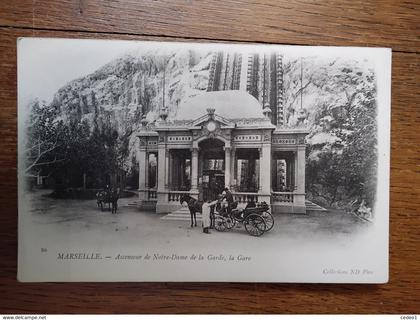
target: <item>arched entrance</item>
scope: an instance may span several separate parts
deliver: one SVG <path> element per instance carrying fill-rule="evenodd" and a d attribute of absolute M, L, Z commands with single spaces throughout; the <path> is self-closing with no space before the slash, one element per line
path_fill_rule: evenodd
<path fill-rule="evenodd" d="M 200 142 L 199 145 L 199 186 L 200 196 L 202 200 L 215 199 L 223 190 L 225 182 L 225 153 L 224 148 L 225 144 L 221 140 L 210 138 Z"/>

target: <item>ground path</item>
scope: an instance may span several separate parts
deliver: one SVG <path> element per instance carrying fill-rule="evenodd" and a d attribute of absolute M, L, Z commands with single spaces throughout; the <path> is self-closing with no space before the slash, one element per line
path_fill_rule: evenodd
<path fill-rule="evenodd" d="M 219 246 L 236 248 L 238 245 L 252 248 L 263 243 L 268 246 L 279 247 L 283 245 L 315 245 L 329 242 L 346 244 L 356 233 L 363 233 L 369 228 L 369 224 L 361 221 L 354 216 L 340 211 L 327 211 L 312 212 L 308 215 L 286 214 L 276 214 L 274 229 L 257 239 L 248 235 L 243 227 L 224 232 L 218 232 L 213 230 L 211 235 L 204 235 L 200 227 L 191 228 L 189 221 L 160 219 L 166 215 L 149 212 L 141 212 L 137 208 L 127 205 L 134 200 L 130 198 L 123 198 L 119 200 L 119 209 L 116 215 L 107 210 L 101 211 L 97 206 L 95 200 L 57 200 L 46 196 L 47 192 L 38 191 L 27 194 L 32 204 L 32 208 L 27 214 L 31 215 L 35 229 L 56 241 L 74 245 L 83 244 L 96 241 L 101 238 L 101 244 L 124 247 L 128 244 L 138 244 L 142 246 L 174 246 L 179 248 Z"/>

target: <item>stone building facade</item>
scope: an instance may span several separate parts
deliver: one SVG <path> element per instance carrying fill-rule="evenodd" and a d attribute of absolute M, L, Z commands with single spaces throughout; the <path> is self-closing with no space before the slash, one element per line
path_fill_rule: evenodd
<path fill-rule="evenodd" d="M 273 124 L 272 109 L 269 105 L 264 106 L 253 96 L 244 90 L 227 90 L 223 91 L 210 91 L 191 99 L 180 107 L 174 119 L 168 119 L 166 112 L 162 112 L 159 120 L 149 124 L 144 118 L 142 128 L 138 135 L 140 143 L 138 152 L 139 166 L 139 193 L 140 207 L 154 210 L 159 213 L 172 212 L 180 207 L 180 196 L 185 193 L 202 200 L 213 198 L 226 186 L 230 188 L 236 201 L 243 205 L 250 201 L 264 201 L 270 204 L 273 212 L 305 213 L 305 137 L 308 132 L 302 128 L 292 129 Z"/>

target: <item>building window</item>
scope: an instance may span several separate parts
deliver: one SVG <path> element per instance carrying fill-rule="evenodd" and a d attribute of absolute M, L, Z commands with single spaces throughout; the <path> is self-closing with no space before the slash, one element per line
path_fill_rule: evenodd
<path fill-rule="evenodd" d="M 272 190 L 276 192 L 291 192 L 295 190 L 295 161 L 294 152 L 274 152 L 272 159 Z"/>
<path fill-rule="evenodd" d="M 183 149 L 178 150 L 170 150 L 170 156 L 171 160 L 170 161 L 170 189 L 176 191 L 186 191 L 190 189 L 191 183 L 191 155 L 189 150 Z"/>
<path fill-rule="evenodd" d="M 225 170 L 224 169 L 224 159 L 205 159 L 204 164 L 204 170 L 221 171 Z"/>
<path fill-rule="evenodd" d="M 259 158 L 259 153 L 257 149 L 238 149 L 236 156 L 236 170 L 235 174 L 237 191 L 242 192 L 258 192 L 259 186 L 259 173 L 260 169 Z"/>

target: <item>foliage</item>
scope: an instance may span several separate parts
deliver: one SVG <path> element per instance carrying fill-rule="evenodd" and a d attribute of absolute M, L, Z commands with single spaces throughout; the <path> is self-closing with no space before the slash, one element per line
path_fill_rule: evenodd
<path fill-rule="evenodd" d="M 58 159 L 56 151 L 60 146 L 62 142 L 64 130 L 63 124 L 61 121 L 57 121 L 57 114 L 54 108 L 47 107 L 43 102 L 36 100 L 30 104 L 30 116 L 27 127 L 28 133 L 27 137 L 28 137 L 25 149 L 26 162 L 25 165 L 25 175 L 32 177 L 42 173 L 42 169 L 64 160 L 58 156 Z"/>
<path fill-rule="evenodd" d="M 300 97 L 302 97 L 303 111 L 307 116 L 310 127 L 310 133 L 307 138 L 309 145 L 307 155 L 307 171 L 306 188 L 309 196 L 327 206 L 348 207 L 363 203 L 372 208 L 375 200 L 377 165 L 376 80 L 373 71 L 357 61 L 342 61 L 338 59 L 332 62 L 308 58 L 302 61 L 298 60 L 288 62 L 286 86 L 290 86 L 286 100 L 286 105 L 289 112 L 289 123 L 296 123 L 293 117 L 300 109 Z M 301 67 L 303 71 L 302 78 L 303 91 L 300 93 L 300 73 Z M 299 66 L 303 61 L 304 67 Z"/>
<path fill-rule="evenodd" d="M 32 106 L 32 110 L 28 128 L 28 142 L 27 147 L 29 154 L 25 172 L 34 176 L 38 174 L 55 178 L 56 186 L 64 187 L 82 187 L 84 183 L 82 175 L 86 175 L 89 179 L 88 183 L 93 187 L 102 187 L 106 182 L 106 175 L 118 174 L 123 169 L 124 159 L 127 155 L 128 135 L 120 138 L 117 131 L 110 124 L 102 124 L 101 129 L 95 124 L 92 129 L 89 121 L 72 118 L 65 124 L 54 108 L 35 102 Z"/>

